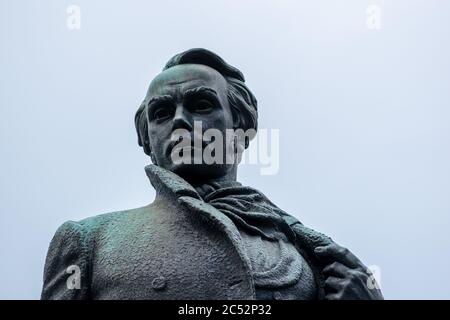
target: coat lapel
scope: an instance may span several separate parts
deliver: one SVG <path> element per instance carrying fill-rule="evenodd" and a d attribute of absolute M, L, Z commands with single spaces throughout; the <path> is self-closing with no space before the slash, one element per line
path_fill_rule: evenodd
<path fill-rule="evenodd" d="M 237 284 L 243 286 L 250 287 L 251 295 L 248 299 L 255 299 L 255 292 L 253 279 L 249 259 L 245 253 L 245 249 L 239 231 L 231 220 L 220 211 L 204 201 L 193 187 L 183 179 L 177 175 L 169 171 L 155 165 L 149 165 L 145 167 L 146 173 L 156 191 L 157 195 L 163 194 L 187 209 L 190 214 L 199 215 L 201 219 L 213 226 L 219 231 L 223 233 L 225 239 L 234 247 L 242 262 L 245 270 L 247 283 L 243 283 Z"/>

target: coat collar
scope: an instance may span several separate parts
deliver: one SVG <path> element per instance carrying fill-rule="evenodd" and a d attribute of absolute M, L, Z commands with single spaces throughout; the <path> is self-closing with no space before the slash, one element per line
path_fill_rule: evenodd
<path fill-rule="evenodd" d="M 197 191 L 186 181 L 184 179 L 172 172 L 156 165 L 151 164 L 147 166 L 146 165 L 145 170 L 147 175 L 152 185 L 156 189 L 157 194 L 165 193 L 176 196 L 176 197 L 187 196 L 200 200 L 201 198 Z"/>

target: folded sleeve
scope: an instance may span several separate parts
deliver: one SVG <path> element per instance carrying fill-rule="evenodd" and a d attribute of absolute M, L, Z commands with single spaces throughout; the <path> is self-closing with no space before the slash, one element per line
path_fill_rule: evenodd
<path fill-rule="evenodd" d="M 84 227 L 76 222 L 68 221 L 59 227 L 50 243 L 46 259 L 44 270 L 43 288 L 41 295 L 41 300 L 88 299 L 90 282 L 88 269 L 89 267 L 87 233 Z"/>

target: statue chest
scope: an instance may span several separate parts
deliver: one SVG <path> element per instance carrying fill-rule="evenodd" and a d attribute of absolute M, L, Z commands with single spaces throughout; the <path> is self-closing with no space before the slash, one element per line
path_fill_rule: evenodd
<path fill-rule="evenodd" d="M 248 264 L 219 223 L 210 220 L 178 205 L 164 203 L 154 206 L 147 212 L 138 212 L 131 215 L 126 215 L 104 227 L 96 237 L 92 265 L 91 293 L 93 299 L 254 299 L 254 287 Z"/>
<path fill-rule="evenodd" d="M 162 202 L 152 206 L 147 210 L 139 210 L 110 222 L 98 231 L 94 242 L 91 267 L 91 294 L 93 299 L 313 299 L 316 295 L 315 281 L 309 266 L 297 251 L 295 257 L 295 266 L 290 267 L 292 258 L 288 258 L 289 264 L 280 263 L 274 270 L 275 277 L 271 280 L 267 278 L 268 272 L 257 267 L 258 263 L 269 264 L 276 264 L 277 260 L 272 257 L 285 255 L 286 250 L 278 252 L 260 242 L 249 241 L 249 237 L 243 236 L 233 223 L 217 210 L 210 211 L 208 206 L 204 207 L 202 203 L 192 199 L 192 207 L 188 208 L 175 202 Z M 294 283 L 289 275 L 296 272 L 302 273 Z M 261 279 L 269 286 L 260 286 L 259 274 L 264 275 L 267 279 Z M 262 252 L 266 255 L 262 260 L 257 258 Z"/>

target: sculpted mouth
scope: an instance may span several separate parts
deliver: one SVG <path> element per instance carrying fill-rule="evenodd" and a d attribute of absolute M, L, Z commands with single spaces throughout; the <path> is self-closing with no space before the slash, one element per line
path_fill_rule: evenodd
<path fill-rule="evenodd" d="M 168 144 L 166 151 L 166 156 L 171 156 L 172 153 L 174 148 L 184 139 L 186 139 L 186 137 L 180 136 L 175 140 L 171 140 Z M 186 149 L 188 148 L 194 150 L 202 149 L 202 153 L 204 149 L 209 143 L 204 141 L 205 140 L 201 139 L 202 145 L 202 146 L 203 147 L 199 148 L 196 146 L 194 146 L 194 142 L 193 139 L 189 138 L 191 142 L 192 143 L 188 146 L 185 145 L 182 149 Z M 182 155 L 183 150 L 181 150 L 180 152 Z"/>
<path fill-rule="evenodd" d="M 172 152 L 172 151 L 176 145 L 182 141 L 183 137 L 181 135 L 179 138 L 175 140 L 171 140 L 168 145 L 166 152 L 166 155 L 170 155 Z"/>

